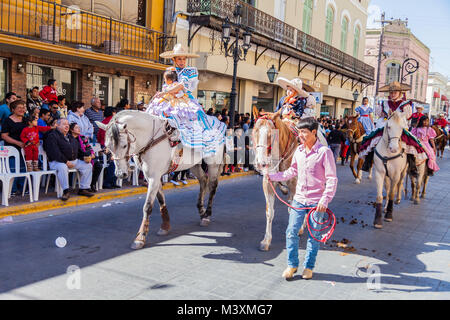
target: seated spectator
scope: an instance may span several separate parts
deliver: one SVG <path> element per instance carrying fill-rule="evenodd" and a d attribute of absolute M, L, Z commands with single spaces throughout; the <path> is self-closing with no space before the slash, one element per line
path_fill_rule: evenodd
<path fill-rule="evenodd" d="M 20 155 L 21 150 L 24 146 L 24 144 L 21 140 L 20 136 L 24 128 L 26 128 L 28 124 L 24 121 L 24 117 L 26 110 L 26 102 L 22 100 L 16 100 L 13 102 L 11 102 L 10 106 L 12 113 L 9 117 L 6 118 L 2 126 L 1 136 L 4 141 L 6 146 L 12 146 L 16 148 Z M 18 172 L 26 172 L 25 163 L 22 156 L 20 156 L 20 168 L 16 168 L 15 167 L 15 162 L 13 157 L 9 158 L 9 165 L 12 172 L 16 172 L 15 169 Z M 24 179 L 23 177 L 14 179 L 12 190 L 12 194 L 14 194 L 21 189 L 23 185 Z"/>
<path fill-rule="evenodd" d="M 91 139 L 93 138 L 94 128 L 92 124 L 85 114 L 85 112 L 84 103 L 77 101 L 76 101 L 72 103 L 72 107 L 68 114 L 67 120 L 69 121 L 69 124 L 74 123 L 74 122 L 78 124 L 80 128 L 81 132 L 82 135 L 88 137 L 86 138 Z"/>
<path fill-rule="evenodd" d="M 244 133 L 247 133 L 250 128 L 250 125 L 251 121 L 249 117 L 245 117 L 243 120 L 242 129 L 243 127 Z"/>
<path fill-rule="evenodd" d="M 85 114 L 91 123 L 94 129 L 94 138 L 96 139 L 99 129 L 97 125 L 96 126 L 95 121 L 99 121 L 99 122 L 103 121 L 104 117 L 104 113 L 102 109 L 101 108 L 101 102 L 99 98 L 95 97 L 91 99 L 91 107 L 85 111 Z"/>
<path fill-rule="evenodd" d="M 98 180 L 100 173 L 102 169 L 102 164 L 100 160 L 96 157 L 93 149 L 89 143 L 88 139 L 80 134 L 80 129 L 77 123 L 72 123 L 69 127 L 69 133 L 78 141 L 79 145 L 79 153 L 77 158 L 86 162 L 86 164 L 89 160 L 93 167 L 92 177 L 91 184 L 90 192 L 96 192 L 96 184 Z"/>
<path fill-rule="evenodd" d="M 46 109 L 41 109 L 39 113 L 38 126 L 45 127 L 45 126 L 49 126 L 50 115 L 50 111 Z M 43 133 L 40 132 L 39 135 L 39 137 L 42 141 L 43 137 Z"/>
<path fill-rule="evenodd" d="M 48 105 L 48 107 L 50 111 L 50 117 L 57 120 L 61 118 L 60 112 L 58 111 L 59 107 L 58 106 L 58 102 L 56 101 L 50 101 Z"/>
<path fill-rule="evenodd" d="M 48 103 L 51 101 L 58 101 L 57 90 L 57 83 L 55 79 L 49 79 L 48 82 L 47 86 L 44 86 L 42 90 L 39 92 L 39 96 L 42 98 L 43 102 L 41 108 L 48 109 Z"/>
<path fill-rule="evenodd" d="M 64 201 L 68 200 L 70 196 L 69 185 L 69 174 L 68 170 L 74 168 L 78 170 L 80 174 L 80 186 L 78 194 L 83 196 L 92 197 L 93 193 L 89 192 L 91 185 L 93 165 L 88 161 L 84 161 L 77 158 L 82 151 L 79 143 L 73 136 L 69 134 L 69 122 L 66 118 L 57 120 L 56 129 L 50 131 L 47 135 L 44 141 L 44 150 L 46 151 L 49 163 L 50 169 L 56 170 L 58 180 L 63 190 L 62 200 Z"/>
<path fill-rule="evenodd" d="M 0 105 L 0 128 L 1 130 L 1 126 L 6 119 L 12 114 L 10 107 L 10 104 L 18 99 L 16 94 L 13 92 L 8 92 L 5 96 L 4 103 Z"/>
<path fill-rule="evenodd" d="M 40 109 L 42 105 L 42 100 L 39 95 L 39 87 L 35 86 L 36 87 L 33 87 L 27 95 L 27 108 L 29 113 L 32 109 L 38 108 Z"/>
<path fill-rule="evenodd" d="M 66 98 L 65 96 L 61 95 L 59 96 L 58 97 L 58 111 L 60 115 L 60 118 L 67 118 L 68 114 L 68 108 L 66 104 L 67 103 Z"/>

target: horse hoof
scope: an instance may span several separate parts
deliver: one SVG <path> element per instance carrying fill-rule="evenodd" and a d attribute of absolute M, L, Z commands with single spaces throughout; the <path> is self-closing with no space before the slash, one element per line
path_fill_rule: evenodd
<path fill-rule="evenodd" d="M 372 176 L 368 176 L 368 180 L 372 180 Z"/>
<path fill-rule="evenodd" d="M 210 219 L 204 218 L 202 220 L 201 218 L 200 226 L 205 227 L 207 227 L 210 223 Z"/>
<path fill-rule="evenodd" d="M 420 201 L 416 199 L 415 198 L 414 203 L 415 205 L 419 205 L 420 203 Z"/>
<path fill-rule="evenodd" d="M 395 205 L 396 203 L 397 205 L 401 203 L 401 199 L 399 199 L 395 201 Z"/>
<path fill-rule="evenodd" d="M 355 184 L 360 184 L 361 183 L 360 179 L 357 178 L 355 181 Z"/>
<path fill-rule="evenodd" d="M 261 243 L 259 249 L 261 251 L 265 252 L 269 251 L 269 246 L 270 248 L 269 244 L 267 244 Z"/>
<path fill-rule="evenodd" d="M 374 228 L 378 229 L 382 229 L 384 227 L 380 224 L 374 224 Z"/>
<path fill-rule="evenodd" d="M 146 242 L 138 241 L 134 241 L 132 245 L 131 244 L 131 249 L 135 250 L 142 249 L 144 247 L 145 243 Z"/>
<path fill-rule="evenodd" d="M 394 220 L 391 218 L 384 218 L 384 221 L 388 222 L 392 222 Z"/>
<path fill-rule="evenodd" d="M 168 230 L 160 229 L 159 230 L 157 233 L 158 236 L 165 236 L 169 234 L 169 231 Z"/>
<path fill-rule="evenodd" d="M 419 197 L 424 198 L 425 198 L 425 194 L 423 194 Z"/>

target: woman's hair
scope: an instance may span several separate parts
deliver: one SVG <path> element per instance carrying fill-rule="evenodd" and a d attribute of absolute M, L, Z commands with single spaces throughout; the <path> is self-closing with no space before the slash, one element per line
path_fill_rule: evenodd
<path fill-rule="evenodd" d="M 418 122 L 417 127 L 424 127 L 424 124 L 425 120 L 429 120 L 429 118 L 428 117 L 424 115 L 424 116 L 421 117 Z"/>
<path fill-rule="evenodd" d="M 105 108 L 104 113 L 104 117 L 106 118 L 112 116 L 115 111 L 116 113 L 116 109 L 114 108 L 115 107 L 109 106 Z"/>
<path fill-rule="evenodd" d="M 69 128 L 69 132 L 72 133 L 75 126 L 78 125 L 76 122 L 72 122 L 71 124 L 70 122 Z"/>
<path fill-rule="evenodd" d="M 17 100 L 13 102 L 10 104 L 10 108 L 12 112 L 15 108 L 16 109 L 17 106 L 20 105 L 26 106 L 26 102 L 23 100 Z"/>
<path fill-rule="evenodd" d="M 80 101 L 73 101 L 71 105 L 71 108 L 70 108 L 72 112 L 76 112 L 79 108 L 84 107 L 84 103 Z"/>
<path fill-rule="evenodd" d="M 362 101 L 366 100 L 367 99 L 368 101 L 368 97 L 363 97 Z"/>
<path fill-rule="evenodd" d="M 129 104 L 129 103 L 128 99 L 124 98 L 123 98 L 117 103 L 116 107 L 118 110 L 122 110 L 126 107 L 125 106 Z"/>
<path fill-rule="evenodd" d="M 314 119 L 312 118 L 307 118 L 305 119 L 301 119 L 297 125 L 297 128 L 300 129 L 307 129 L 312 132 L 314 130 L 318 130 L 319 123 Z"/>
<path fill-rule="evenodd" d="M 33 114 L 29 114 L 26 116 L 24 116 L 23 121 L 28 124 L 29 124 L 33 121 L 37 119 L 36 116 L 31 115 Z"/>
<path fill-rule="evenodd" d="M 168 69 L 170 70 L 165 71 L 164 75 L 164 79 L 168 80 L 172 80 L 170 81 L 174 82 L 178 81 L 178 76 L 176 71 L 172 70 Z"/>
<path fill-rule="evenodd" d="M 58 102 L 60 102 L 65 99 L 67 98 L 63 95 L 60 95 L 56 98 L 58 98 Z"/>

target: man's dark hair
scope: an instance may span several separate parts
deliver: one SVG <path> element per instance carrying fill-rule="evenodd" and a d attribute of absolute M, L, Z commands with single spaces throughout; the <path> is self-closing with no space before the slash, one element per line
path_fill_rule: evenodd
<path fill-rule="evenodd" d="M 80 101 L 73 101 L 71 105 L 71 110 L 72 112 L 76 112 L 79 108 L 84 107 L 84 103 Z"/>
<path fill-rule="evenodd" d="M 53 85 L 56 81 L 55 79 L 49 79 L 47 83 L 48 85 L 49 86 Z"/>
<path fill-rule="evenodd" d="M 7 94 L 6 92 L 5 99 L 6 102 L 6 99 L 10 99 L 12 96 L 16 96 L 18 95 L 14 92 L 8 92 Z"/>
<path fill-rule="evenodd" d="M 117 103 L 116 108 L 122 110 L 126 107 L 125 106 L 129 104 L 129 103 L 128 99 L 124 98 L 123 98 Z"/>
<path fill-rule="evenodd" d="M 39 113 L 39 118 L 43 117 L 41 116 L 48 114 L 46 113 L 50 113 L 50 110 L 46 109 L 41 109 Z"/>
<path fill-rule="evenodd" d="M 317 132 L 319 124 L 318 123 L 315 119 L 311 118 L 307 118 L 305 119 L 301 119 L 297 125 L 297 128 L 300 129 L 307 129 L 312 132 L 314 130 L 316 130 Z"/>
<path fill-rule="evenodd" d="M 35 86 L 31 88 L 30 92 L 31 92 L 36 89 L 37 90 L 39 91 L 39 87 L 37 86 Z"/>
<path fill-rule="evenodd" d="M 58 102 L 60 102 L 65 99 L 67 98 L 63 95 L 60 95 L 56 98 L 58 98 Z"/>

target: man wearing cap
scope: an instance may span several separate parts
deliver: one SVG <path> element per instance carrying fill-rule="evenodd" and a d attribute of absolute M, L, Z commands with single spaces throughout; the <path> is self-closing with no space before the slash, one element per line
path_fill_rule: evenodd
<path fill-rule="evenodd" d="M 388 118 L 396 111 L 398 110 L 405 114 L 407 120 L 412 116 L 412 102 L 406 99 L 405 93 L 412 88 L 408 85 L 395 81 L 379 89 L 379 92 L 389 92 L 389 96 L 387 101 L 383 101 L 375 110 L 376 115 L 380 118 L 377 122 L 377 129 L 363 139 L 359 152 L 359 156 L 365 156 L 365 161 L 362 168 L 363 171 L 369 171 L 374 158 L 374 149 L 382 137 L 384 128 Z M 410 173 L 413 176 L 417 176 L 417 168 L 415 158 L 417 156 L 421 159 L 426 159 L 427 157 L 425 151 L 422 147 L 418 139 L 411 134 L 405 129 L 402 135 L 406 136 L 402 141 L 405 145 Z"/>
<path fill-rule="evenodd" d="M 439 116 L 439 118 L 434 121 L 434 124 L 440 126 L 443 132 L 447 137 L 448 135 L 446 128 L 446 127 L 448 124 L 447 120 L 443 117 L 445 116 L 444 113 L 440 113 Z"/>

